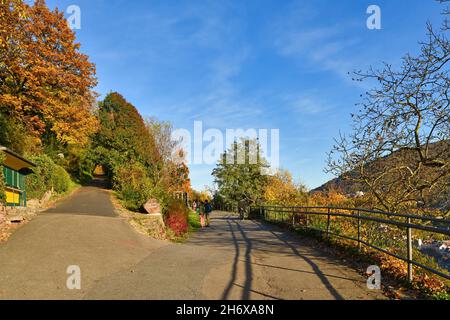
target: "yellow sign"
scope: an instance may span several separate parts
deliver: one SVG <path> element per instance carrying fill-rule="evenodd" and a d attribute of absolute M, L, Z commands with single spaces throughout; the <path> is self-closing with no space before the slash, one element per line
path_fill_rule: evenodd
<path fill-rule="evenodd" d="M 19 205 L 20 203 L 20 193 L 16 191 L 12 191 L 8 190 L 6 192 L 6 203 L 11 204 L 15 204 Z"/>

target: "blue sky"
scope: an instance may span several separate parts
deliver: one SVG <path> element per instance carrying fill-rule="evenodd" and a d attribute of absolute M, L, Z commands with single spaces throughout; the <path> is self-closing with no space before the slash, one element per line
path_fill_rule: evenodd
<path fill-rule="evenodd" d="M 205 128 L 229 129 L 242 128 L 280 129 L 280 165 L 309 187 L 314 188 L 332 178 L 324 173 L 326 154 L 332 146 L 334 137 L 349 131 L 351 122 L 350 113 L 356 110 L 355 104 L 371 84 L 355 83 L 347 73 L 356 69 L 367 69 L 370 65 L 377 66 L 383 61 L 398 65 L 403 54 L 417 52 L 419 40 L 424 39 L 426 21 L 440 25 L 442 6 L 433 0 L 339 0 L 303 0 L 299 1 L 255 0 L 244 1 L 206 0 L 173 1 L 123 0 L 47 1 L 48 6 L 64 10 L 73 3 L 81 8 L 81 30 L 76 30 L 81 49 L 97 65 L 98 91 L 102 96 L 111 91 L 118 91 L 140 111 L 143 116 L 152 116 L 172 122 L 175 128 L 193 129 L 194 121 L 203 121 Z M 192 185 L 199 190 L 212 183 L 211 167 L 204 165 L 190 165 Z M 382 30 L 369 30 L 366 26 L 367 6 L 377 4 L 382 9 Z"/>

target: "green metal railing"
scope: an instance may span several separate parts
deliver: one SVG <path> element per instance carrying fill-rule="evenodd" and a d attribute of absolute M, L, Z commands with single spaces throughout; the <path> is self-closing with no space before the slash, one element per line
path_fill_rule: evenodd
<path fill-rule="evenodd" d="M 299 227 L 317 231 L 325 235 L 328 239 L 333 236 L 342 238 L 356 242 L 360 251 L 363 245 L 403 261 L 407 263 L 408 276 L 408 281 L 412 283 L 413 277 L 413 266 L 419 267 L 450 281 L 450 275 L 440 271 L 414 260 L 413 253 L 413 230 L 419 230 L 424 233 L 429 233 L 450 236 L 450 220 L 436 217 L 407 214 L 390 213 L 382 211 L 363 209 L 331 207 L 292 207 L 270 206 L 250 207 L 249 219 L 262 219 L 267 221 L 271 221 L 291 226 L 295 228 Z M 362 226 L 364 222 L 368 223 L 372 222 L 379 226 L 389 226 L 399 229 L 405 229 L 402 243 L 406 250 L 406 255 L 399 254 L 394 252 L 388 248 L 383 248 L 364 239 L 362 232 Z M 333 218 L 350 219 L 355 225 L 355 235 L 346 235 L 341 232 L 332 232 Z M 316 228 L 311 223 L 312 217 L 321 217 L 322 228 Z"/>

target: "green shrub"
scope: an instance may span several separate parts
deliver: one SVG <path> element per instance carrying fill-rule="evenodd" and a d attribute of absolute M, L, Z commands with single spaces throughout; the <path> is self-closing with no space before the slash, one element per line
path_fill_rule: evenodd
<path fill-rule="evenodd" d="M 93 172 L 95 168 L 96 164 L 93 158 L 89 152 L 85 152 L 87 153 L 83 155 L 82 156 L 78 164 L 78 178 L 81 183 L 86 183 L 92 180 L 93 178 Z"/>
<path fill-rule="evenodd" d="M 33 198 L 40 199 L 48 191 L 52 190 L 57 193 L 61 194 L 69 191 L 72 181 L 70 176 L 64 168 L 58 165 L 56 165 L 52 159 L 46 155 L 32 156 L 31 159 L 37 166 L 33 169 L 34 173 L 26 177 L 26 190 L 28 198 Z"/>
<path fill-rule="evenodd" d="M 167 214 L 169 207 L 170 204 L 173 200 L 172 194 L 160 186 L 152 186 L 149 193 L 150 197 L 158 200 L 159 203 L 161 208 L 161 213 L 166 214 Z"/>
<path fill-rule="evenodd" d="M 54 169 L 54 173 L 52 177 L 52 184 L 54 188 L 54 191 L 60 194 L 66 193 L 66 192 L 70 190 L 70 188 L 72 181 L 70 176 L 64 168 L 58 165 L 55 165 Z"/>
<path fill-rule="evenodd" d="M 142 209 L 143 205 L 147 202 L 151 195 L 151 183 L 144 166 L 139 163 L 134 163 L 114 168 L 113 181 L 113 189 L 118 192 L 119 196 L 123 201 L 124 205 L 129 209 L 134 211 L 138 211 Z"/>
<path fill-rule="evenodd" d="M 20 154 L 28 152 L 32 152 L 36 148 L 36 144 L 34 138 L 27 133 L 27 130 L 24 125 L 12 117 L 5 114 L 0 111 L 0 145 L 4 146 L 9 148 Z"/>

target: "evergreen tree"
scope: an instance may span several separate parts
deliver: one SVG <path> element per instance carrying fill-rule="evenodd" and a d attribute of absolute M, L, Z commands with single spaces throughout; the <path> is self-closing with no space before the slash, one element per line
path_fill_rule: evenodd
<path fill-rule="evenodd" d="M 260 156 L 259 152 L 260 148 L 259 143 L 253 140 L 244 140 L 236 142 L 222 155 L 221 160 L 213 171 L 213 175 L 217 184 L 219 194 L 227 204 L 235 204 L 239 203 L 248 206 L 256 203 L 262 200 L 264 189 L 267 183 L 267 176 L 263 174 L 264 169 L 268 166 L 266 160 Z"/>

